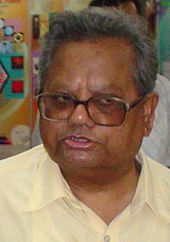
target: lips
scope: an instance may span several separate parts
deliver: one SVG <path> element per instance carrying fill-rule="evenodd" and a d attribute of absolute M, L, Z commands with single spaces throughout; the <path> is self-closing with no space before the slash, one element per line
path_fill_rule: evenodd
<path fill-rule="evenodd" d="M 64 140 L 66 145 L 71 148 L 78 149 L 88 149 L 95 143 L 92 140 L 86 137 L 80 136 L 69 136 L 64 139 L 66 140 Z"/>

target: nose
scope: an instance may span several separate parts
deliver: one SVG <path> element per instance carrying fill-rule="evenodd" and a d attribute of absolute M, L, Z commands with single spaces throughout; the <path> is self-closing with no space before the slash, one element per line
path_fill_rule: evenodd
<path fill-rule="evenodd" d="M 79 104 L 74 110 L 69 119 L 69 124 L 72 125 L 85 125 L 90 128 L 93 128 L 95 124 L 93 120 L 90 118 L 88 113 L 84 105 L 83 104 Z"/>

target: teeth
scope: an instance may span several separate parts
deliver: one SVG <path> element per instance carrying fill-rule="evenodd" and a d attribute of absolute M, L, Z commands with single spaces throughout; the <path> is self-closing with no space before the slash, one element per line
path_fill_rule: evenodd
<path fill-rule="evenodd" d="M 89 142 L 89 140 L 85 138 L 83 138 L 71 137 L 71 140 L 78 142 Z"/>

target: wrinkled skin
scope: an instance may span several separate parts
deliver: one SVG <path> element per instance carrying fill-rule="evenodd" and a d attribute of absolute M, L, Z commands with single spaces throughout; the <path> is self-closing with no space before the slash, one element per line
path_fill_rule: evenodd
<path fill-rule="evenodd" d="M 151 93 L 144 101 L 128 112 L 122 125 L 115 127 L 105 127 L 97 125 L 90 119 L 84 107 L 80 105 L 75 109 L 71 117 L 66 121 L 51 122 L 41 118 L 40 125 L 41 136 L 44 144 L 51 157 L 60 167 L 63 173 L 66 177 L 73 176 L 77 177 L 82 176 L 89 178 L 99 179 L 103 171 L 107 174 L 115 172 L 118 177 L 130 170 L 134 169 L 135 157 L 140 147 L 143 136 L 149 135 L 153 123 L 154 111 L 158 99 L 155 93 Z M 94 41 L 69 42 L 62 45 L 55 56 L 49 68 L 46 84 L 44 90 L 50 92 L 65 92 L 74 96 L 80 100 L 86 100 L 97 93 L 113 94 L 128 103 L 132 102 L 140 96 L 133 81 L 133 68 L 135 64 L 135 56 L 133 48 L 122 39 L 102 38 Z M 90 140 L 89 148 L 74 148 L 67 145 L 66 140 L 69 136 L 82 137 Z"/>

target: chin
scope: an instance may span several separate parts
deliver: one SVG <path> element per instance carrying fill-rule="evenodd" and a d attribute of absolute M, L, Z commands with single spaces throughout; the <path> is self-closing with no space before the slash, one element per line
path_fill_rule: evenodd
<path fill-rule="evenodd" d="M 93 152 L 81 151 L 74 150 L 70 151 L 59 153 L 58 154 L 55 160 L 57 160 L 56 161 L 60 167 L 65 166 L 77 168 L 83 167 L 85 168 L 96 167 L 100 165 L 98 164 L 102 162 L 97 154 L 93 154 Z"/>

